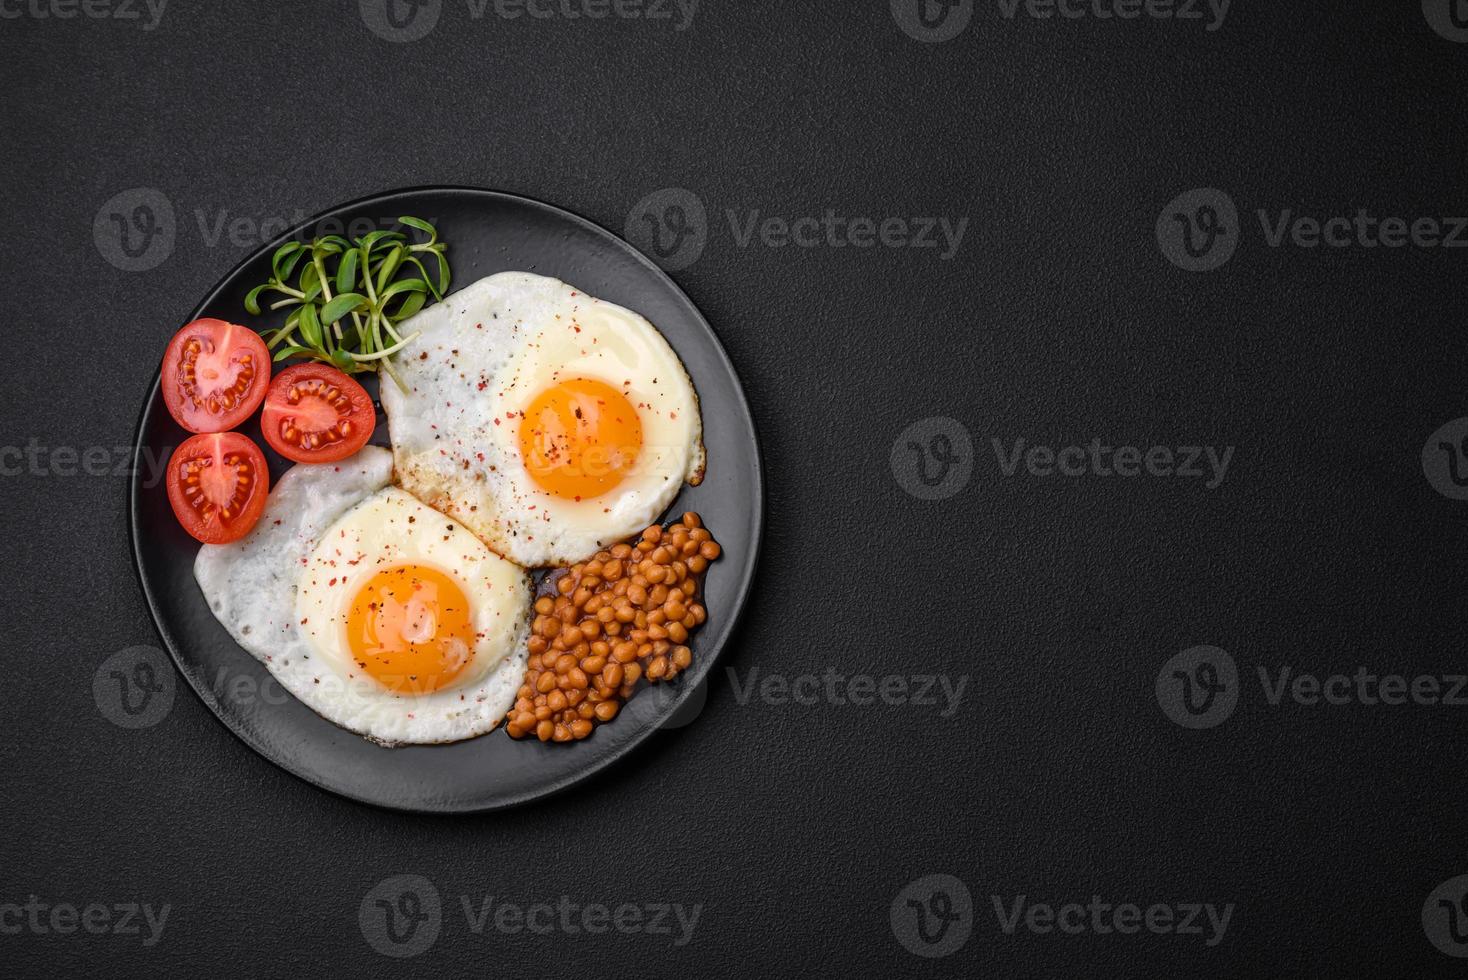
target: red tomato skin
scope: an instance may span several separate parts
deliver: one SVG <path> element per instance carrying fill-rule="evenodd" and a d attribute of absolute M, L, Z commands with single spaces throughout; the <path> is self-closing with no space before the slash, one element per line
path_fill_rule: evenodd
<path fill-rule="evenodd" d="M 170 414 L 184 429 L 196 433 L 222 432 L 237 427 L 249 418 L 263 401 L 270 382 L 271 370 L 270 354 L 259 334 L 247 327 L 212 318 L 203 318 L 187 324 L 174 335 L 165 352 L 160 381 L 163 398 Z M 236 355 L 249 355 L 252 374 L 244 394 L 226 411 L 215 414 L 199 403 L 185 390 L 187 382 L 183 375 L 185 348 L 195 338 Z"/>
<path fill-rule="evenodd" d="M 261 421 L 262 434 L 271 448 L 285 458 L 301 463 L 327 463 L 336 462 L 356 454 L 369 440 L 376 426 L 376 411 L 371 398 L 363 387 L 349 376 L 334 367 L 317 362 L 295 364 L 276 375 L 265 398 Z M 352 424 L 348 437 L 309 449 L 287 440 L 281 430 L 282 417 L 295 412 L 287 403 L 287 394 L 294 385 L 314 381 L 336 388 L 347 397 L 351 407 L 345 420 Z"/>
<path fill-rule="evenodd" d="M 204 544 L 223 544 L 243 538 L 255 526 L 264 510 L 269 491 L 269 471 L 263 452 L 252 440 L 238 432 L 199 433 L 184 441 L 174 452 L 168 463 L 166 487 L 169 500 L 179 524 L 192 536 Z M 225 466 L 225 456 L 241 453 L 248 467 L 250 483 L 240 511 L 225 524 L 216 517 L 208 521 L 202 520 L 185 493 L 185 467 L 190 460 L 210 456 L 215 466 Z"/>

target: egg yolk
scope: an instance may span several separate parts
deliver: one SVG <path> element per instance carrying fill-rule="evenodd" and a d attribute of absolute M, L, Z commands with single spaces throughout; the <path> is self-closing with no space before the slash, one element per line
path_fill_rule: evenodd
<path fill-rule="evenodd" d="M 642 447 L 642 427 L 636 409 L 620 391 L 600 381 L 583 378 L 564 379 L 540 392 L 524 413 L 519 430 L 519 446 L 523 462 L 535 483 L 556 497 L 577 501 L 599 496 L 613 490 L 635 466 Z"/>
<path fill-rule="evenodd" d="M 400 693 L 425 694 L 449 685 L 471 661 L 475 636 L 470 619 L 469 602 L 463 590 L 448 574 L 426 566 L 404 565 L 378 571 L 362 585 L 351 604 L 347 624 L 348 646 L 357 665 L 385 688 Z"/>

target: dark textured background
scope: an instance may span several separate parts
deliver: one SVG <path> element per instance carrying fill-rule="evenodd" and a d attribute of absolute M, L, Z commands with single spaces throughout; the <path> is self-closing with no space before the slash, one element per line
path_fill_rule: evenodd
<path fill-rule="evenodd" d="M 1222 30 L 1169 21 L 1004 21 L 989 1 L 957 40 L 921 45 L 898 30 L 886 3 L 704 2 L 688 31 L 636 21 L 475 20 L 454 0 L 425 40 L 393 45 L 368 32 L 354 3 L 174 4 L 157 26 L 83 19 L 0 19 L 4 320 L 0 445 L 126 446 L 163 345 L 187 310 L 253 246 L 205 243 L 195 214 L 287 218 L 391 187 L 438 183 L 485 185 L 552 201 L 619 231 L 644 194 L 681 185 L 706 202 L 713 231 L 702 259 L 674 277 L 709 317 L 745 380 L 768 462 L 769 511 L 762 576 L 724 666 L 748 672 L 967 673 L 970 696 L 951 719 L 929 708 L 739 705 L 722 669 L 701 717 L 568 796 L 497 816 L 437 820 L 382 812 L 326 795 L 255 756 L 183 689 L 162 724 L 134 732 L 112 726 L 93 703 L 92 674 L 112 651 L 157 641 L 130 563 L 122 477 L 4 476 L 6 682 L 0 695 L 0 901 L 171 903 L 163 941 L 145 950 L 134 936 L 0 935 L 0 974 L 57 977 L 90 960 L 129 975 L 391 971 L 357 928 L 362 896 L 392 872 L 426 875 L 445 898 L 443 935 L 408 968 L 451 975 L 530 974 L 555 961 L 595 975 L 1447 975 L 1462 968 L 1429 945 L 1418 916 L 1431 889 L 1466 870 L 1464 708 L 1268 706 L 1253 668 L 1417 674 L 1461 671 L 1467 505 L 1435 494 L 1418 461 L 1429 432 L 1464 414 L 1463 250 L 1266 248 L 1253 211 L 1426 216 L 1465 214 L 1464 46 L 1434 34 L 1417 3 L 1236 2 Z M 1238 447 L 1227 481 L 1002 478 L 989 439 Z M 1208 949 L 1198 937 L 1002 935 L 989 904 L 993 894 L 1035 901 L 1236 902 L 1225 941 Z M 694 939 L 471 934 L 457 896 L 704 905 Z M 738 247 L 723 212 L 969 217 L 960 252 Z M 1239 710 L 1219 728 L 1187 732 L 1158 710 L 1153 679 L 1168 656 L 1204 642 L 1230 651 L 1245 678 Z M 1153 223 L 1179 192 L 1223 187 L 1245 215 L 1239 254 L 1206 276 L 1179 271 L 1158 251 Z M 888 464 L 894 438 L 911 422 L 945 414 L 965 423 L 978 450 L 972 481 L 957 497 L 922 503 L 901 491 Z M 888 906 L 908 882 L 932 871 L 962 878 L 977 903 L 972 939 L 947 960 L 915 958 L 893 937 Z M 91 230 L 103 201 L 139 185 L 162 190 L 178 212 L 177 248 L 157 269 L 129 274 L 104 261 Z"/>

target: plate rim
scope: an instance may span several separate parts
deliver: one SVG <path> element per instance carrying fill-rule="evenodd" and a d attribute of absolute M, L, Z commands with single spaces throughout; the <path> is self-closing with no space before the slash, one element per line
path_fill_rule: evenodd
<path fill-rule="evenodd" d="M 535 208 L 570 221 L 612 241 L 688 305 L 723 367 L 735 382 L 735 397 L 753 436 L 752 548 L 740 572 L 725 638 L 708 655 L 708 669 L 699 682 L 707 687 L 713 668 L 739 630 L 748 604 L 763 548 L 766 496 L 763 452 L 757 424 L 741 378 L 718 335 L 701 310 L 668 273 L 622 237 L 594 221 L 564 207 L 522 194 L 469 185 L 427 184 L 374 193 L 322 209 L 259 246 L 231 267 L 206 293 L 183 322 L 194 321 L 247 265 L 328 216 L 410 195 L 447 192 L 482 197 Z M 525 791 L 491 804 L 400 805 L 369 798 L 326 784 L 265 750 L 239 720 L 225 712 L 213 689 L 185 665 L 144 573 L 139 535 L 143 438 L 148 409 L 160 395 L 161 363 L 142 400 L 133 432 L 132 478 L 128 483 L 127 530 L 133 569 L 155 628 L 177 671 L 213 716 L 257 756 L 317 789 L 360 804 L 392 812 L 440 815 L 464 815 L 502 811 L 553 797 L 617 764 L 641 748 L 693 696 L 698 684 L 682 687 L 651 722 L 608 755 L 538 790 Z M 499 726 L 479 737 L 491 737 Z"/>

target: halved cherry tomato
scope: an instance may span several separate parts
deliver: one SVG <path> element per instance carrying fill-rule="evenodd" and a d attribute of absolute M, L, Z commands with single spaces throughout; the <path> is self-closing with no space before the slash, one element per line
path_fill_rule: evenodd
<path fill-rule="evenodd" d="M 161 385 L 165 403 L 171 415 L 184 428 L 196 433 L 221 432 L 238 426 L 251 415 L 263 400 L 270 379 L 271 361 L 266 345 L 256 332 L 246 327 L 215 319 L 200 319 L 187 324 L 173 337 L 164 355 Z"/>
<path fill-rule="evenodd" d="M 354 454 L 366 444 L 375 428 L 376 415 L 372 400 L 361 385 L 336 368 L 320 363 L 303 363 L 288 368 L 275 377 L 269 388 L 261 421 L 262 432 L 269 445 L 283 456 L 296 462 L 311 463 L 335 462 Z"/>
<path fill-rule="evenodd" d="M 263 453 L 251 439 L 237 432 L 196 434 L 180 445 L 169 460 L 166 482 L 168 497 L 178 520 L 189 534 L 203 543 L 225 543 L 239 539 L 253 529 L 265 506 L 269 489 L 269 474 Z"/>

